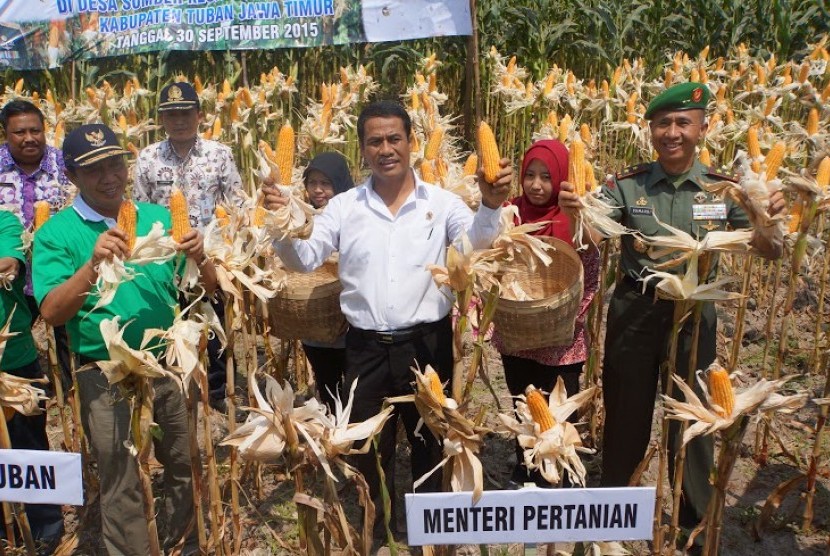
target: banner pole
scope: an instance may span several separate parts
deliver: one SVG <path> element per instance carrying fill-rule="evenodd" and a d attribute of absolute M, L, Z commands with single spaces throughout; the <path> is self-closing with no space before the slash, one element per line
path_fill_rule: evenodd
<path fill-rule="evenodd" d="M 469 0 L 470 7 L 472 31 L 467 41 L 467 47 L 466 80 L 467 84 L 464 104 L 465 122 L 465 137 L 469 143 L 475 145 L 475 131 L 481 118 L 480 81 L 479 46 L 476 7 L 476 0 Z"/>

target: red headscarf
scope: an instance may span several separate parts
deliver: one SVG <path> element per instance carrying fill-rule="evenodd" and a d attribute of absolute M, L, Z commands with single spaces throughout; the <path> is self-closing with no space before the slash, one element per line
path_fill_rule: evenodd
<path fill-rule="evenodd" d="M 559 140 L 541 140 L 536 142 L 526 151 L 522 164 L 519 183 L 523 183 L 528 167 L 532 160 L 537 159 L 544 163 L 551 177 L 552 193 L 548 202 L 544 205 L 538 206 L 533 204 L 524 192 L 520 197 L 514 198 L 511 202 L 519 208 L 519 216 L 522 223 L 530 223 L 542 221 L 551 221 L 533 235 L 554 236 L 572 245 L 569 217 L 561 212 L 558 203 L 558 196 L 561 182 L 567 178 L 568 170 L 568 150 Z"/>

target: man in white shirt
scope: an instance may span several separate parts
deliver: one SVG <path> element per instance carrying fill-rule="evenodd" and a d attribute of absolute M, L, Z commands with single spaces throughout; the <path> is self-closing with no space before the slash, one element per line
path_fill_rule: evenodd
<path fill-rule="evenodd" d="M 377 413 L 387 397 L 412 393 L 412 365 L 431 365 L 446 383 L 451 377 L 453 359 L 450 311 L 453 302 L 450 291 L 437 289 L 426 266 L 430 264 L 445 265 L 446 247 L 466 233 L 476 248 L 488 247 L 498 234 L 501 205 L 507 200 L 513 175 L 506 158 L 494 185 L 478 179 L 483 201 L 475 216 L 457 195 L 419 180 L 410 166 L 411 118 L 399 103 L 380 100 L 367 106 L 359 116 L 357 126 L 362 155 L 373 173 L 368 180 L 359 186 L 333 198 L 315 221 L 310 239 L 275 242 L 277 252 L 287 267 L 302 271 L 313 271 L 334 251 L 339 251 L 339 276 L 342 283 L 341 307 L 351 327 L 346 338 L 346 386 L 359 378 L 351 418 L 357 423 Z M 419 415 L 413 404 L 400 404 L 379 437 L 381 460 L 392 505 L 391 528 L 396 527 L 394 477 L 397 417 L 402 417 L 411 446 L 412 477 L 419 478 L 441 460 L 441 447 L 425 426 L 415 435 Z M 355 464 L 367 480 L 377 510 L 376 537 L 383 537 L 379 479 L 374 452 L 355 458 Z M 264 186 L 265 207 L 273 210 L 288 202 L 275 187 Z M 441 489 L 441 473 L 436 473 L 419 487 L 418 491 L 436 491 Z"/>

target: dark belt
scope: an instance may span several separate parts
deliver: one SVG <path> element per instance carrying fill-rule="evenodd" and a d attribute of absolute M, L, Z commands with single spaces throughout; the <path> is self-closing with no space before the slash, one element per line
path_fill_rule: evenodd
<path fill-rule="evenodd" d="M 450 317 L 446 317 L 441 320 L 429 323 L 423 323 L 404 329 L 389 331 L 382 331 L 366 330 L 353 327 L 349 328 L 348 334 L 355 334 L 364 339 L 382 344 L 392 345 L 413 340 L 439 329 L 442 325 L 446 327 L 446 322 Z"/>

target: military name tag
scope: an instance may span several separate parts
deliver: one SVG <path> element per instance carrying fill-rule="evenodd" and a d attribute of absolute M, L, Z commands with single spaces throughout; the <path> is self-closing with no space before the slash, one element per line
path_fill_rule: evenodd
<path fill-rule="evenodd" d="M 724 220 L 728 217 L 725 203 L 716 203 L 712 204 L 692 204 L 693 220 Z"/>
<path fill-rule="evenodd" d="M 637 216 L 653 216 L 653 207 L 630 207 L 628 212 L 632 215 Z"/>

